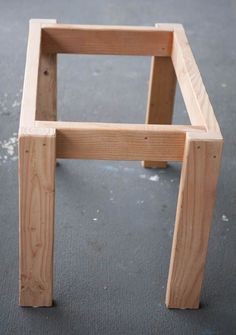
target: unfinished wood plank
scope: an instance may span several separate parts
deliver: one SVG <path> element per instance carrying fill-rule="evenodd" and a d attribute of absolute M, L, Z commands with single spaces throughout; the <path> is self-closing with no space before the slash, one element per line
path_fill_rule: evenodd
<path fill-rule="evenodd" d="M 153 125 L 131 124 L 115 124 L 63 122 L 42 122 L 38 121 L 34 125 L 38 126 L 57 128 L 57 158 L 101 159 L 108 160 L 151 160 L 154 156 L 158 160 L 182 161 L 185 139 L 185 135 L 186 131 L 195 129 L 190 126 Z M 201 128 L 194 128 L 197 129 L 201 132 Z"/>
<path fill-rule="evenodd" d="M 150 76 L 147 108 L 146 119 L 146 124 L 171 124 L 172 120 L 174 102 L 176 83 L 176 77 L 172 62 L 170 57 L 152 57 L 151 69 Z M 148 161 L 144 161 L 142 165 L 146 168 L 165 168 L 167 164 L 166 162 Z"/>
<path fill-rule="evenodd" d="M 181 132 L 182 133 L 193 132 L 195 133 L 199 131 L 201 133 L 207 133 L 204 126 L 180 125 L 149 124 L 119 123 L 113 123 L 91 122 L 79 122 L 57 121 L 58 122 L 50 121 L 36 121 L 34 122 L 34 126 L 38 128 L 38 127 L 49 128 L 62 129 L 66 128 L 71 129 L 102 129 L 107 130 L 111 129 L 116 130 L 124 130 L 128 129 L 135 130 L 148 130 Z M 215 132 L 213 135 L 214 136 Z"/>
<path fill-rule="evenodd" d="M 19 283 L 20 297 L 19 302 L 21 306 L 52 306 L 53 253 L 54 213 L 55 166 L 55 156 L 56 142 L 54 129 L 30 128 L 32 129 L 21 128 L 21 134 L 19 138 L 19 172 L 20 228 L 20 274 Z"/>
<path fill-rule="evenodd" d="M 22 98 L 20 118 L 20 128 L 25 127 L 32 127 L 34 121 L 36 117 L 37 102 L 39 101 L 37 97 L 38 92 L 39 72 L 40 57 L 41 47 L 41 28 L 42 24 L 49 24 L 56 23 L 56 20 L 36 19 L 31 19 L 29 25 L 29 30 L 27 50 L 25 70 L 23 91 Z M 41 82 L 40 87 L 41 87 L 40 92 L 42 91 L 43 87 L 43 82 Z M 51 99 L 48 95 L 47 97 L 47 102 Z M 39 111 L 42 109 L 39 105 Z M 44 104 L 44 101 L 39 103 Z"/>
<path fill-rule="evenodd" d="M 42 38 L 43 44 L 43 50 L 48 53 L 68 53 L 91 54 L 129 55 L 147 55 L 170 56 L 172 45 L 172 37 L 173 33 L 165 30 L 160 31 L 152 27 L 105 26 L 68 25 L 58 24 L 56 25 L 44 26 Z"/>
<path fill-rule="evenodd" d="M 40 60 L 39 71 L 38 90 L 37 97 L 37 101 L 36 120 L 56 121 L 57 117 L 57 54 L 51 54 L 41 53 Z"/>
<path fill-rule="evenodd" d="M 220 133 L 220 129 L 207 93 L 202 80 L 198 67 L 196 63 L 183 28 L 181 25 L 176 25 L 174 30 L 172 54 L 172 60 L 183 97 L 192 125 L 204 125 L 208 131 L 211 131 Z"/>
<path fill-rule="evenodd" d="M 196 134 L 192 133 L 187 135 L 179 192 L 175 227 L 172 248 L 170 267 L 167 287 L 166 300 L 167 307 L 172 308 L 199 308 L 200 294 L 207 251 L 209 234 L 212 220 L 212 213 L 215 201 L 216 189 L 220 165 L 222 146 L 222 141 L 221 136 L 209 138 L 207 134 Z"/>
<path fill-rule="evenodd" d="M 57 54 L 50 54 L 42 53 L 40 57 L 39 74 L 38 86 L 37 103 L 36 120 L 55 121 L 57 118 L 57 86 L 56 88 L 57 82 Z"/>
<path fill-rule="evenodd" d="M 41 23 L 38 21 L 30 20 L 28 41 L 26 61 L 23 91 L 22 98 L 20 118 L 20 127 L 31 127 L 35 119 L 36 112 L 37 96 L 38 75 L 39 69 L 39 63 L 41 43 Z"/>

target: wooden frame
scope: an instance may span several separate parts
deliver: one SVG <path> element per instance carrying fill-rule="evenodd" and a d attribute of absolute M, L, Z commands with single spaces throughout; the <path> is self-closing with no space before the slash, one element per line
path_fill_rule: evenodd
<path fill-rule="evenodd" d="M 53 250 L 55 167 L 56 158 L 135 160 L 142 160 L 144 167 L 166 167 L 166 161 L 183 161 L 178 201 L 166 297 L 166 305 L 170 308 L 198 308 L 215 196 L 221 158 L 223 139 L 206 91 L 182 26 L 175 24 L 163 24 L 153 27 L 126 27 L 69 25 L 57 24 L 55 20 L 31 20 L 30 24 L 19 133 L 20 245 L 20 306 L 52 306 L 53 270 Z M 144 55 L 152 57 L 146 124 L 118 124 L 63 122 L 56 122 L 56 69 L 57 53 L 109 54 L 118 55 Z M 171 125 L 173 111 L 175 88 L 177 79 L 183 96 L 192 125 Z"/>

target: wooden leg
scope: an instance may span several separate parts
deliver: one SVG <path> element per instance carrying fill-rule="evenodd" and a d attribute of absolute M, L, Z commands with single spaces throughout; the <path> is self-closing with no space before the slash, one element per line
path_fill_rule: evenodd
<path fill-rule="evenodd" d="M 209 234 L 210 230 L 218 176 L 220 164 L 222 147 L 222 140 L 213 140 L 203 139 L 204 135 L 187 134 L 184 158 L 181 177 L 177 210 L 170 265 L 166 297 L 166 305 L 170 308 L 190 308 L 194 309 L 199 307 L 200 294 L 207 251 Z"/>
<path fill-rule="evenodd" d="M 150 77 L 149 86 L 148 99 L 146 119 L 146 124 L 171 124 L 172 120 L 174 102 L 176 83 L 176 77 L 172 62 L 170 57 L 152 57 Z M 168 164 L 165 162 L 159 162 L 155 161 L 143 161 L 143 166 L 146 168 L 165 168 Z"/>
<path fill-rule="evenodd" d="M 38 86 L 37 103 L 36 116 L 36 120 L 45 121 L 57 121 L 57 54 L 53 54 L 41 53 L 40 59 L 39 70 Z M 59 166 L 59 162 L 56 160 L 56 166 Z"/>
<path fill-rule="evenodd" d="M 54 214 L 55 162 L 55 130 L 50 129 L 45 130 L 39 128 L 28 131 L 24 129 L 24 134 L 20 134 L 19 139 L 19 181 L 20 201 L 19 205 L 20 211 L 20 274 L 19 282 L 20 296 L 19 302 L 21 306 L 52 306 L 53 255 Z"/>
<path fill-rule="evenodd" d="M 57 121 L 57 54 L 50 54 L 42 53 L 40 59 L 38 88 L 37 101 L 36 120 L 49 121 Z"/>

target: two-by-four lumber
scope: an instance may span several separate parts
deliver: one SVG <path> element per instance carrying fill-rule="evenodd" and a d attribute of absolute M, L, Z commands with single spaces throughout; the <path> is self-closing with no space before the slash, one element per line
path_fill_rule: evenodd
<path fill-rule="evenodd" d="M 43 26 L 42 33 L 42 43 L 43 51 L 49 53 L 68 53 L 91 54 L 129 55 L 158 56 L 171 56 L 173 31 L 158 30 L 153 27 L 140 27 L 118 26 L 94 26 L 78 25 L 51 24 Z"/>
<path fill-rule="evenodd" d="M 184 30 L 182 25 L 167 25 L 161 25 L 167 29 L 169 27 L 173 27 L 173 41 L 172 54 L 171 56 L 180 88 L 192 125 L 204 125 L 208 131 L 215 132 L 220 134 L 220 129 L 207 93 L 204 85 L 201 76 L 190 47 Z"/>
<path fill-rule="evenodd" d="M 41 41 L 41 27 L 42 23 L 53 23 L 57 21 L 53 20 L 30 20 L 30 24 L 23 93 L 21 109 L 19 136 L 19 219 L 20 226 L 19 235 L 20 242 L 19 247 L 20 266 L 19 273 L 19 293 L 20 291 L 19 304 L 22 306 L 48 306 L 52 305 L 52 281 L 53 249 L 54 202 L 55 168 L 56 143 L 55 134 L 55 129 L 45 128 L 36 128 L 34 124 L 36 116 L 40 117 L 44 117 L 46 111 L 50 117 L 51 120 L 55 114 L 53 99 L 56 97 L 47 94 L 54 94 L 55 64 L 53 56 L 43 57 L 40 65 Z M 47 65 L 47 70 L 50 66 L 50 80 L 39 80 L 39 68 L 42 64 Z M 36 94 L 40 93 L 40 101 Z M 37 103 L 39 103 L 39 109 L 37 112 Z"/>
<path fill-rule="evenodd" d="M 38 83 L 37 102 L 36 116 L 36 120 L 56 121 L 57 117 L 57 54 L 50 54 L 42 52 L 40 56 L 39 73 Z"/>
<path fill-rule="evenodd" d="M 198 127 L 186 126 L 129 124 L 91 123 L 36 121 L 35 125 L 39 127 L 46 127 L 55 128 L 57 131 L 56 142 L 57 140 L 57 158 L 99 159 L 110 160 L 133 160 L 182 161 L 185 141 L 185 136 L 187 131 L 205 131 Z"/>
<path fill-rule="evenodd" d="M 40 20 L 34 19 L 30 20 L 28 42 L 26 60 L 23 91 L 21 107 L 20 120 L 20 129 L 24 127 L 32 127 L 36 117 L 37 103 L 39 100 L 37 97 L 38 93 L 39 73 L 40 60 L 41 48 L 41 31 L 42 23 L 52 24 L 56 22 L 56 20 Z M 41 87 L 40 92 L 44 89 L 42 80 L 40 86 Z M 53 78 L 54 74 L 50 77 Z M 46 62 L 43 60 L 44 64 Z M 49 97 L 45 99 L 50 99 Z"/>
<path fill-rule="evenodd" d="M 19 186 L 20 234 L 20 274 L 19 283 L 20 297 L 19 302 L 21 306 L 52 306 L 53 252 L 54 221 L 55 177 L 55 158 L 56 148 L 55 129 L 49 129 L 34 128 L 32 129 L 23 129 L 23 133 L 19 136 Z"/>
<path fill-rule="evenodd" d="M 173 241 L 166 297 L 166 305 L 170 308 L 199 308 L 200 294 L 202 284 L 204 268 L 207 253 L 208 241 L 212 218 L 212 214 L 215 200 L 216 189 L 220 166 L 222 148 L 223 142 L 221 136 L 206 134 L 192 133 L 188 133 L 186 137 L 186 143 L 180 184 L 175 227 Z"/>
<path fill-rule="evenodd" d="M 34 120 L 35 122 L 37 99 L 38 75 L 39 68 L 39 64 L 41 45 L 41 23 L 36 20 L 30 20 L 28 42 L 26 60 L 23 91 L 21 106 L 20 121 L 20 128 L 25 127 L 32 127 Z"/>
<path fill-rule="evenodd" d="M 172 120 L 175 93 L 176 85 L 176 77 L 172 62 L 170 57 L 152 57 L 150 76 L 147 108 L 146 119 L 146 124 L 171 124 Z M 146 168 L 165 168 L 167 164 L 165 161 L 157 162 L 159 161 L 144 161 L 142 165 Z"/>

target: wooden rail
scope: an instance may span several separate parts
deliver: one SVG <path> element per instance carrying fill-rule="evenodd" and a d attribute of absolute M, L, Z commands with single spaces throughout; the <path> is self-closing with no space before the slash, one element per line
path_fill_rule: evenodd
<path fill-rule="evenodd" d="M 103 26 L 69 25 L 58 24 L 56 25 L 45 25 L 42 30 L 42 46 L 44 51 L 50 53 L 68 53 L 91 54 L 129 55 L 138 55 L 149 56 L 153 55 L 160 56 L 170 56 L 172 47 L 172 43 L 173 33 L 168 31 L 159 31 L 153 27 L 147 27 L 143 28 L 137 27 Z"/>
<path fill-rule="evenodd" d="M 161 161 L 182 161 L 184 149 L 186 132 L 205 131 L 200 127 L 165 125 L 153 125 L 131 124 L 92 123 L 70 122 L 54 122 L 36 121 L 35 126 L 43 128 L 49 128 L 56 129 L 56 158 L 98 159 L 107 160 L 149 160 L 153 159 Z"/>

